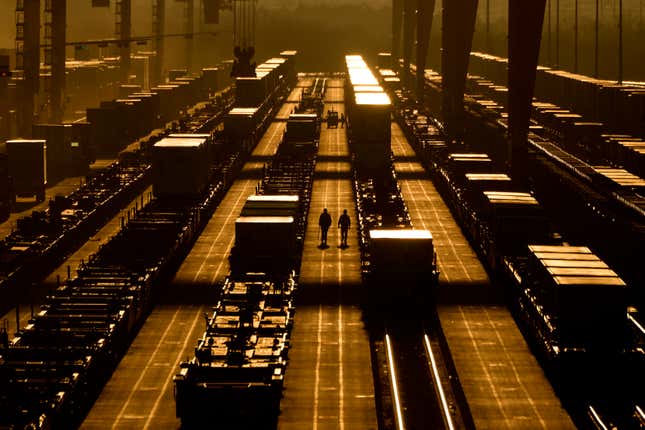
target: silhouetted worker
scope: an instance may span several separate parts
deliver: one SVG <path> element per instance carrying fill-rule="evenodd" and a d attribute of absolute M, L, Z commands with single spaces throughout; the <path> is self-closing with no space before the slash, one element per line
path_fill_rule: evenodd
<path fill-rule="evenodd" d="M 347 240 L 348 236 L 348 232 L 350 228 L 351 222 L 350 218 L 347 213 L 347 210 L 345 209 L 342 214 L 339 218 L 338 222 L 338 226 L 341 231 L 341 247 L 348 247 Z"/>
<path fill-rule="evenodd" d="M 342 127 L 343 129 L 346 123 L 346 119 L 344 113 L 341 113 L 340 116 L 341 129 Z"/>
<path fill-rule="evenodd" d="M 324 208 L 322 213 L 319 218 L 319 224 L 321 231 L 321 246 L 327 246 L 327 236 L 328 230 L 331 225 L 332 221 L 331 217 L 326 208 Z"/>

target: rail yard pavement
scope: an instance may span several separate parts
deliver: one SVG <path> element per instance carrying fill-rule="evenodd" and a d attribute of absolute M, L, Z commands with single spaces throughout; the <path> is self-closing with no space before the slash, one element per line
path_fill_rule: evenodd
<path fill-rule="evenodd" d="M 361 279 L 360 254 L 356 231 L 356 214 L 351 179 L 351 169 L 345 129 L 327 129 L 323 123 L 300 275 L 300 289 L 297 301 L 290 360 L 285 379 L 285 389 L 278 425 L 280 430 L 301 429 L 377 429 L 377 424 L 368 335 L 363 325 L 361 311 L 357 300 Z M 328 208 L 335 223 L 343 209 L 348 209 L 352 222 L 347 249 L 338 248 L 340 237 L 335 228 L 330 229 L 329 248 L 319 250 L 318 217 L 324 207 Z M 337 79 L 329 82 L 326 98 L 340 102 L 332 107 L 342 113 L 342 81 Z M 325 111 L 333 106 L 326 104 Z"/>
<path fill-rule="evenodd" d="M 408 207 L 413 226 L 432 231 L 440 271 L 439 300 L 442 296 L 441 289 L 453 289 L 462 297 L 461 302 L 451 299 L 449 304 L 438 304 L 438 312 L 442 328 L 476 427 L 480 429 L 571 429 L 575 428 L 538 363 L 528 347 L 508 310 L 502 306 L 489 303 L 486 296 L 493 293 L 490 279 L 441 197 L 419 162 L 414 160 L 414 151 L 403 135 L 399 125 L 392 123 L 392 148 L 395 159 L 395 167 L 404 199 Z"/>
<path fill-rule="evenodd" d="M 204 330 L 204 313 L 209 311 L 217 296 L 217 289 L 229 271 L 228 256 L 234 240 L 234 224 L 248 195 L 254 194 L 261 172 L 255 163 L 275 153 L 282 138 L 284 123 L 273 122 L 256 147 L 238 179 L 234 182 L 180 268 L 169 287 L 171 299 L 164 299 L 153 310 L 91 410 L 80 428 L 87 429 L 117 428 L 122 429 L 178 429 L 181 423 L 175 416 L 175 404 L 173 396 L 173 377 L 179 370 L 179 362 L 192 356 L 197 340 Z"/>
<path fill-rule="evenodd" d="M 87 261 L 90 255 L 98 251 L 99 247 L 107 242 L 114 235 L 121 229 L 121 217 L 127 217 L 128 212 L 132 212 L 136 206 L 140 208 L 142 199 L 147 200 L 153 188 L 149 186 L 146 190 L 132 199 L 128 205 L 120 211 L 75 252 L 70 255 L 61 265 L 48 275 L 42 284 L 43 289 L 48 290 L 56 287 L 59 280 L 62 284 L 67 278 L 68 265 L 73 278 L 76 269 L 82 261 Z M 40 302 L 37 298 L 43 296 L 42 291 L 34 292 L 33 298 L 33 302 L 21 303 L 17 306 L 19 310 L 18 314 L 20 327 L 25 327 L 31 317 L 31 313 L 32 305 L 35 312 L 38 311 Z M 17 331 L 16 316 L 16 307 L 0 317 L 0 320 L 7 320 L 9 327 L 9 335 L 12 339 Z"/>

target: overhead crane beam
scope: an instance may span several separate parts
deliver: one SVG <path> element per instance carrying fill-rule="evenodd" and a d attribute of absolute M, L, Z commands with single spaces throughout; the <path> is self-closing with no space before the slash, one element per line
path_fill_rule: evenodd
<path fill-rule="evenodd" d="M 107 47 L 109 45 L 119 45 L 124 41 L 130 43 L 141 44 L 145 44 L 149 41 L 154 41 L 158 37 L 155 35 L 147 35 L 145 36 L 139 36 L 131 37 L 128 39 L 113 38 L 99 39 L 91 39 L 80 41 L 74 41 L 66 42 L 66 46 L 73 46 L 96 45 L 103 47 Z M 160 36 L 163 39 L 173 37 L 186 37 L 187 33 L 167 33 Z M 219 32 L 195 32 L 191 35 L 217 35 Z"/>
<path fill-rule="evenodd" d="M 443 2 L 442 57 L 442 111 L 445 128 L 449 138 L 454 141 L 463 141 L 464 129 L 464 108 L 463 101 L 468 64 L 475 27 L 478 0 L 452 0 Z"/>
<path fill-rule="evenodd" d="M 533 0 L 529 1 L 509 0 L 508 44 L 509 62 L 508 80 L 509 96 L 509 129 L 511 153 L 511 174 L 514 180 L 521 182 L 526 181 L 526 171 L 528 148 L 528 133 L 532 102 L 536 76 L 544 16 L 546 7 L 546 0 Z"/>
<path fill-rule="evenodd" d="M 418 0 L 416 19 L 417 38 L 416 47 L 416 63 L 417 67 L 416 84 L 417 99 L 419 103 L 423 103 L 424 95 L 424 85 L 425 79 L 424 72 L 426 65 L 426 60 L 428 52 L 430 35 L 432 27 L 433 17 L 435 5 L 435 0 Z"/>

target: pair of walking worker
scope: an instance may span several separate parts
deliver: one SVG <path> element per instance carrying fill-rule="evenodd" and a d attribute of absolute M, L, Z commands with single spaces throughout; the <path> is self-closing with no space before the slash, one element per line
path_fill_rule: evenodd
<path fill-rule="evenodd" d="M 328 212 L 327 208 L 324 208 L 319 218 L 319 225 L 321 232 L 321 247 L 327 246 L 327 241 L 328 231 L 331 225 L 332 221 L 331 216 Z M 342 214 L 339 218 L 338 223 L 338 227 L 341 231 L 341 247 L 347 247 L 348 232 L 351 225 L 351 221 L 346 209 L 345 209 Z"/>

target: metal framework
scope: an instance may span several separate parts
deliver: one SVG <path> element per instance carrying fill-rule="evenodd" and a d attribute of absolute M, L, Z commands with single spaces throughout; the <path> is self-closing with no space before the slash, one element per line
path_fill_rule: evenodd
<path fill-rule="evenodd" d="M 443 3 L 442 18 L 443 16 L 442 31 L 442 110 L 446 131 L 450 140 L 462 141 L 464 132 L 464 109 L 463 100 L 467 70 L 476 20 L 476 14 L 479 0 L 452 0 Z"/>
<path fill-rule="evenodd" d="M 115 36 L 120 39 L 119 47 L 120 63 L 120 79 L 123 83 L 127 83 L 129 78 L 131 58 L 130 57 L 131 51 L 130 47 L 131 29 L 131 0 L 116 0 L 115 21 Z"/>
<path fill-rule="evenodd" d="M 234 46 L 239 47 L 243 49 L 255 46 L 255 42 L 256 4 L 257 0 L 233 0 L 234 30 Z"/>
<path fill-rule="evenodd" d="M 417 42 L 416 46 L 417 50 L 416 55 L 417 72 L 416 79 L 416 84 L 417 98 L 418 102 L 422 103 L 424 98 L 425 68 L 429 45 L 429 40 L 432 27 L 435 4 L 435 0 L 418 0 L 417 9 Z"/>
<path fill-rule="evenodd" d="M 61 122 L 63 118 L 64 108 L 63 103 L 65 87 L 65 62 L 66 58 L 65 54 L 66 38 L 66 18 L 67 0 L 45 0 L 44 19 L 44 64 L 51 70 L 51 80 L 45 90 L 48 97 L 47 103 L 49 107 L 49 117 L 51 122 Z"/>
<path fill-rule="evenodd" d="M 405 72 L 403 76 L 408 78 L 409 72 L 414 41 L 415 28 L 416 22 L 416 6 L 417 0 L 404 0 L 403 15 L 403 68 Z"/>
<path fill-rule="evenodd" d="M 401 35 L 403 15 L 403 0 L 393 0 L 392 7 L 392 40 L 391 55 L 393 62 L 393 67 L 398 68 L 399 66 L 400 51 L 401 45 Z"/>
<path fill-rule="evenodd" d="M 234 24 L 234 50 L 235 62 L 233 67 L 232 76 L 238 77 L 245 76 L 255 76 L 255 63 L 251 61 L 255 53 L 256 0 L 232 0 Z"/>
<path fill-rule="evenodd" d="M 165 50 L 165 45 L 163 36 L 165 31 L 165 0 L 153 0 L 152 7 L 152 21 L 154 40 L 154 46 L 156 54 L 152 76 L 152 81 L 155 85 L 161 83 L 163 79 L 163 66 Z"/>
<path fill-rule="evenodd" d="M 186 68 L 189 73 L 192 71 L 194 52 L 194 40 L 193 36 L 194 26 L 194 0 L 186 0 L 185 11 L 185 22 L 186 44 Z"/>
<path fill-rule="evenodd" d="M 8 85 L 11 74 L 9 65 L 10 61 L 8 55 L 0 55 L 0 139 L 4 140 L 10 137 L 9 105 Z"/>
<path fill-rule="evenodd" d="M 509 1 L 509 7 L 508 40 L 509 62 L 509 134 L 511 150 L 511 174 L 514 180 L 521 182 L 526 181 L 528 144 L 527 140 L 531 109 L 531 105 L 534 89 L 544 16 L 546 7 L 546 0 L 533 0 L 528 2 Z"/>
<path fill-rule="evenodd" d="M 19 133 L 23 136 L 27 137 L 31 135 L 31 126 L 33 121 L 35 98 L 38 93 L 39 86 L 40 52 L 40 0 L 17 0 L 16 7 L 16 70 L 22 70 L 23 76 L 22 88 L 23 94 L 18 122 Z"/>

